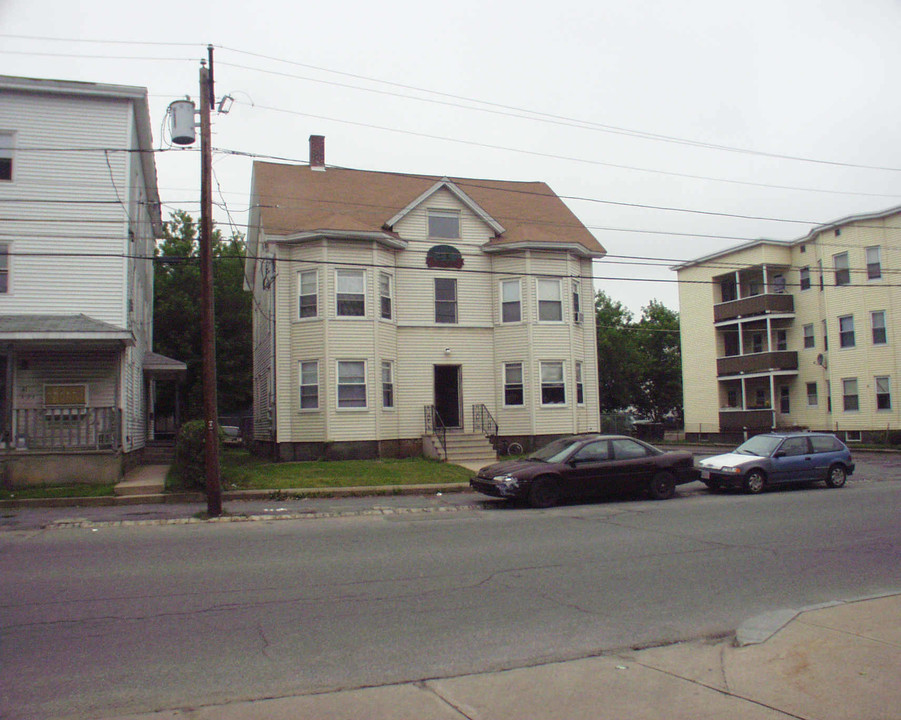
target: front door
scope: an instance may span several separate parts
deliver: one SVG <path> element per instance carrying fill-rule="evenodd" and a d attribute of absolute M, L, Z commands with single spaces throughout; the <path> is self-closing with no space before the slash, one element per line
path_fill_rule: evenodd
<path fill-rule="evenodd" d="M 434 370 L 434 401 L 435 407 L 446 427 L 457 428 L 461 427 L 460 388 L 460 377 L 461 365 L 435 365 Z"/>

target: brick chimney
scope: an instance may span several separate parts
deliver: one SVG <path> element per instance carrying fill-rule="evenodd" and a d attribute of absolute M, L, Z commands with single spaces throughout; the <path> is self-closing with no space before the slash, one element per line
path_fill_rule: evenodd
<path fill-rule="evenodd" d="M 321 135 L 311 135 L 309 138 L 309 162 L 311 170 L 321 171 L 325 171 L 325 137 Z"/>

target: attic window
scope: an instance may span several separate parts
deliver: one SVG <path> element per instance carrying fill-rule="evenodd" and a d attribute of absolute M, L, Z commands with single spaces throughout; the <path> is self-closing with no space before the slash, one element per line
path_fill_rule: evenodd
<path fill-rule="evenodd" d="M 460 238 L 460 216 L 458 212 L 441 210 L 430 210 L 428 213 L 428 234 L 431 238 L 454 239 Z"/>

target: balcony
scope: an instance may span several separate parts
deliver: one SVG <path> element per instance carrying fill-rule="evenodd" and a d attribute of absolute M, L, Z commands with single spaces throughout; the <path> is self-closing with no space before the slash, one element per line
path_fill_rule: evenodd
<path fill-rule="evenodd" d="M 774 351 L 742 355 L 729 356 L 717 359 L 717 373 L 719 377 L 773 371 L 798 370 L 798 353 L 794 351 Z"/>
<path fill-rule="evenodd" d="M 752 409 L 748 410 L 722 411 L 719 414 L 720 432 L 741 430 L 746 429 L 759 432 L 771 430 L 774 426 L 774 411 L 770 409 Z"/>
<path fill-rule="evenodd" d="M 755 295 L 714 305 L 714 322 L 719 322 L 741 318 L 757 316 L 773 313 L 794 313 L 793 296 L 785 293 Z"/>
<path fill-rule="evenodd" d="M 119 448 L 120 409 L 112 407 L 91 408 L 80 406 L 37 409 L 14 409 L 13 416 L 12 446 L 19 450 L 64 451 L 85 450 L 114 450 Z"/>

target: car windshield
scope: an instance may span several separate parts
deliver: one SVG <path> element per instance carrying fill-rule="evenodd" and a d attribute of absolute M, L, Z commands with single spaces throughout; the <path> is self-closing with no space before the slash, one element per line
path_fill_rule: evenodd
<path fill-rule="evenodd" d="M 581 441 L 573 438 L 562 438 L 552 442 L 529 455 L 527 459 L 553 463 L 562 461 Z"/>
<path fill-rule="evenodd" d="M 749 439 L 735 450 L 736 453 L 765 457 L 771 456 L 783 438 L 769 435 L 759 435 Z"/>

